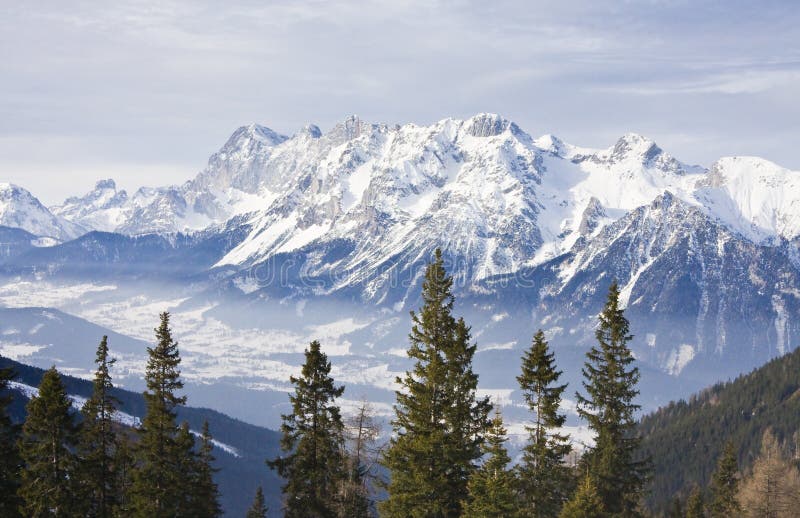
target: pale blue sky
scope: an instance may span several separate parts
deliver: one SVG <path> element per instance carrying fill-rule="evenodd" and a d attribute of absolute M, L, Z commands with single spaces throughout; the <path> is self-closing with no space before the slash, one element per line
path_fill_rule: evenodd
<path fill-rule="evenodd" d="M 708 165 L 722 155 L 759 155 L 796 170 L 800 164 L 800 2 L 740 1 L 457 1 L 338 2 L 305 0 L 202 3 L 198 1 L 118 2 L 28 2 L 0 1 L 0 180 L 20 183 L 49 204 L 89 189 L 98 178 L 113 177 L 126 188 L 181 182 L 193 176 L 236 127 L 256 121 L 288 135 L 310 122 L 325 130 L 352 112 L 374 122 L 427 124 L 448 116 L 467 117 L 482 110 L 502 113 L 533 135 L 552 133 L 578 145 L 605 147 L 626 131 L 644 133 L 681 160 Z"/>

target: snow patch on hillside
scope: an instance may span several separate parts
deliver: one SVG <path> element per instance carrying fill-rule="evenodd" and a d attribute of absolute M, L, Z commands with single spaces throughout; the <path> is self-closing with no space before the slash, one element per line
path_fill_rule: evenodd
<path fill-rule="evenodd" d="M 132 427 L 137 427 L 141 426 L 141 419 L 130 414 L 117 410 L 112 417 L 112 420 L 125 426 Z M 8 388 L 19 392 L 29 399 L 38 397 L 39 389 L 19 382 L 11 381 Z M 232 446 L 214 439 L 211 440 L 212 444 L 220 450 L 237 458 L 241 456 L 238 450 Z M 75 395 L 67 395 L 74 410 L 80 411 L 87 402 L 87 398 Z M 202 435 L 194 430 L 190 430 L 191 434 L 197 437 Z"/>

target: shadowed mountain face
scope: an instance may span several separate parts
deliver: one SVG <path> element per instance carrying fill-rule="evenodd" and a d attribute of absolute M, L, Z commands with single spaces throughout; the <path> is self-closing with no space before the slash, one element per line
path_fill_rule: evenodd
<path fill-rule="evenodd" d="M 51 217 L 91 231 L 76 239 L 47 242 L 9 230 L 3 246 L 0 303 L 10 306 L 50 306 L 145 340 L 141 313 L 171 308 L 184 323 L 191 372 L 200 385 L 226 379 L 234 386 L 279 392 L 308 340 L 320 337 L 336 350 L 346 380 L 390 403 L 393 377 L 407 365 L 402 353 L 409 324 L 406 312 L 418 305 L 421 276 L 434 248 L 441 247 L 454 280 L 460 311 L 467 316 L 480 349 L 481 377 L 513 400 L 513 378 L 522 349 L 539 326 L 564 355 L 566 372 L 577 382 L 582 352 L 591 344 L 596 317 L 612 279 L 619 281 L 635 338 L 633 348 L 650 376 L 644 380 L 650 404 L 749 369 L 796 347 L 800 338 L 796 315 L 800 307 L 800 174 L 755 157 L 722 158 L 708 169 L 683 163 L 644 137 L 628 133 L 607 149 L 583 149 L 551 136 L 533 138 L 512 122 L 490 113 L 463 120 L 445 119 L 429 126 L 370 124 L 351 116 L 326 133 L 311 125 L 289 138 L 259 125 L 240 127 L 194 179 L 180 186 L 142 188 L 131 196 L 104 179 L 93 191 L 50 208 Z M 34 286 L 52 286 L 54 295 L 46 297 Z"/>

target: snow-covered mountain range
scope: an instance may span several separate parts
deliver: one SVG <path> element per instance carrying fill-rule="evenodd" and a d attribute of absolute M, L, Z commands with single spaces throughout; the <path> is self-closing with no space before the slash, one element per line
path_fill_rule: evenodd
<path fill-rule="evenodd" d="M 347 338 L 354 348 L 379 342 L 396 317 L 417 303 L 420 275 L 434 248 L 443 248 L 465 311 L 473 311 L 483 340 L 495 349 L 518 348 L 532 329 L 544 327 L 555 343 L 585 345 L 591 340 L 593 322 L 611 278 L 619 280 L 636 335 L 636 355 L 670 376 L 729 376 L 797 346 L 800 338 L 800 230 L 800 174 L 754 156 L 722 158 L 707 168 L 682 163 L 645 137 L 628 133 L 607 149 L 584 149 L 549 135 L 533 138 L 512 122 L 494 114 L 480 114 L 465 120 L 445 119 L 429 126 L 371 124 L 351 116 L 324 133 L 312 124 L 289 138 L 257 124 L 239 128 L 195 178 L 179 186 L 143 187 L 131 195 L 116 188 L 113 180 L 99 181 L 93 191 L 47 209 L 25 190 L 8 184 L 0 190 L 0 224 L 61 241 L 58 246 L 21 247 L 3 254 L 6 275 L 96 278 L 164 276 L 202 289 L 200 298 L 206 302 L 221 293 L 251 304 L 261 301 L 345 300 L 391 315 L 354 330 Z"/>
<path fill-rule="evenodd" d="M 88 228 L 61 217 L 55 215 L 38 200 L 33 194 L 21 187 L 7 183 L 0 183 L 0 225 L 12 228 L 17 228 L 25 230 L 45 240 L 49 238 L 61 241 L 72 239 L 86 232 Z"/>
<path fill-rule="evenodd" d="M 344 240 L 356 242 L 336 267 L 360 282 L 373 270 L 387 267 L 399 257 L 416 260 L 438 245 L 463 260 L 466 269 L 461 273 L 471 285 L 480 278 L 542 263 L 569 250 L 581 236 L 591 235 L 608 223 L 668 192 L 749 241 L 760 243 L 793 240 L 800 234 L 800 175 L 762 159 L 745 157 L 723 158 L 707 169 L 678 162 L 647 138 L 632 133 L 621 137 L 610 149 L 598 150 L 575 147 L 549 135 L 534 140 L 515 124 L 496 115 L 482 114 L 466 120 L 446 119 L 427 127 L 368 124 L 352 116 L 324 134 L 313 125 L 288 138 L 258 124 L 239 128 L 196 178 L 180 186 L 140 189 L 132 196 L 116 189 L 113 180 L 100 181 L 92 192 L 51 208 L 56 220 L 73 226 L 49 234 L 64 238 L 81 228 L 128 234 L 187 232 L 218 227 L 233 219 L 252 227 L 248 236 L 218 261 L 218 265 L 252 265 L 273 256 Z M 3 218 L 2 222 L 40 234 L 47 229 Z M 309 265 L 309 272 L 319 273 L 331 265 L 321 261 Z M 377 290 L 369 285 L 367 295 Z"/>

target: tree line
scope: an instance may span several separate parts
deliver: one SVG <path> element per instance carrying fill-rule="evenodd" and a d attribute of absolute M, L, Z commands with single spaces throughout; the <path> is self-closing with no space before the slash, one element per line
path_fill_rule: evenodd
<path fill-rule="evenodd" d="M 414 366 L 398 379 L 391 436 L 379 460 L 386 473 L 370 492 L 367 467 L 345 447 L 347 436 L 337 400 L 345 390 L 331 377 L 331 364 L 318 342 L 309 344 L 300 376 L 289 378 L 295 389 L 290 396 L 291 412 L 282 416 L 282 455 L 267 462 L 285 480 L 283 510 L 287 518 L 390 517 L 471 518 L 634 517 L 643 515 L 642 498 L 650 472 L 648 459 L 641 455 L 635 422 L 638 370 L 627 344 L 631 339 L 629 324 L 619 305 L 619 288 L 613 282 L 596 331 L 597 344 L 588 351 L 583 371 L 583 391 L 577 393 L 578 412 L 594 433 L 594 445 L 583 451 L 577 462 L 568 462 L 574 452 L 569 436 L 561 431 L 566 419 L 559 409 L 566 385 L 558 383 L 561 375 L 543 331 L 538 331 L 522 358 L 521 371 L 517 379 L 533 419 L 526 428 L 528 436 L 520 461 L 513 466 L 505 445 L 507 438 L 502 416 L 487 397 L 477 395 L 478 377 L 471 365 L 476 350 L 467 323 L 453 315 L 452 277 L 445 271 L 441 252 L 437 250 L 424 275 L 421 310 L 411 313 L 412 323 L 408 355 Z"/>
<path fill-rule="evenodd" d="M 187 401 L 176 393 L 183 387 L 179 372 L 180 354 L 169 325 L 169 313 L 160 314 L 160 326 L 155 329 L 156 344 L 148 349 L 148 360 L 145 375 L 147 389 L 143 393 L 146 403 L 146 413 L 140 425 L 129 428 L 118 423 L 118 402 L 113 396 L 110 369 L 116 360 L 110 357 L 107 337 L 103 337 L 97 348 L 92 394 L 76 414 L 58 371 L 53 367 L 44 373 L 37 392 L 27 404 L 25 421 L 20 425 L 13 423 L 7 411 L 12 399 L 9 394 L 0 398 L 0 517 L 55 517 L 215 517 L 223 514 L 218 502 L 218 489 L 213 479 L 215 473 L 212 438 L 206 421 L 197 441 L 186 422 L 177 424 L 175 409 Z M 0 369 L 0 392 L 5 393 L 14 377 L 12 369 Z"/>
<path fill-rule="evenodd" d="M 558 382 L 562 376 L 543 330 L 537 331 L 522 358 L 517 381 L 531 416 L 519 462 L 512 462 L 506 444 L 508 439 L 503 417 L 487 397 L 478 397 L 478 376 L 471 366 L 476 349 L 468 323 L 454 315 L 453 283 L 438 249 L 424 276 L 421 308 L 411 315 L 408 355 L 414 365 L 398 379 L 390 439 L 380 446 L 380 429 L 367 401 L 351 416 L 343 416 L 337 401 L 346 389 L 331 376 L 332 365 L 318 340 L 310 343 L 299 376 L 291 376 L 290 412 L 281 417 L 281 455 L 266 462 L 284 479 L 282 511 L 286 517 L 318 518 L 361 517 L 574 518 L 635 517 L 649 515 L 642 504 L 652 473 L 650 459 L 642 450 L 636 420 L 639 371 L 628 345 L 632 337 L 620 303 L 617 283 L 612 283 L 595 331 L 596 344 L 586 353 L 581 390 L 576 392 L 577 412 L 593 433 L 593 444 L 578 452 L 563 428 L 566 418 L 559 408 L 568 385 Z M 11 397 L 0 398 L 0 516 L 75 516 L 210 517 L 222 515 L 215 474 L 212 438 L 206 422 L 197 442 L 187 423 L 177 423 L 175 408 L 186 403 L 179 369 L 180 355 L 169 325 L 169 313 L 161 313 L 154 347 L 149 347 L 145 379 L 146 414 L 139 425 L 129 429 L 114 421 L 118 405 L 112 394 L 108 340 L 104 336 L 97 349 L 93 393 L 76 416 L 56 368 L 48 370 L 27 406 L 27 417 L 22 425 L 14 425 L 5 410 Z M 745 514 L 749 516 L 775 516 L 792 505 L 797 469 L 773 436 L 764 438 L 768 458 L 743 479 L 731 445 L 725 449 L 709 488 L 696 488 L 686 500 L 675 499 L 668 516 L 735 516 L 758 508 L 759 496 L 768 493 L 767 514 Z M 268 510 L 260 487 L 246 517 L 265 517 Z M 0 392 L 7 388 L 14 372 L 0 369 Z"/>
<path fill-rule="evenodd" d="M 770 428 L 762 434 L 760 452 L 749 470 L 740 470 L 737 460 L 736 449 L 733 442 L 726 442 L 708 487 L 694 485 L 685 501 L 676 495 L 667 517 L 712 518 L 741 517 L 746 518 L 792 518 L 797 516 L 800 508 L 800 463 L 795 446 L 779 441 Z"/>

